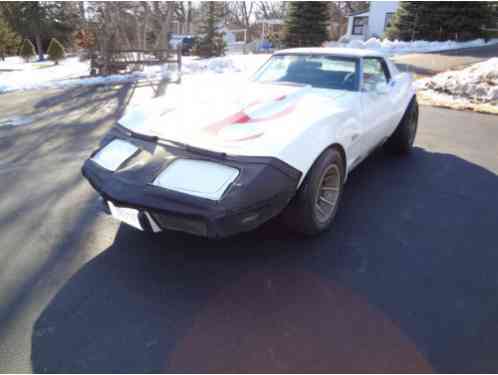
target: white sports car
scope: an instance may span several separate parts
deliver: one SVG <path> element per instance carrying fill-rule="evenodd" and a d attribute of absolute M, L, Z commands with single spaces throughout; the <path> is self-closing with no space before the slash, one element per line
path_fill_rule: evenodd
<path fill-rule="evenodd" d="M 225 96 L 222 104 L 215 95 L 175 106 L 156 106 L 133 111 L 124 116 L 103 140 L 102 145 L 84 164 L 82 173 L 103 198 L 107 211 L 120 220 L 145 231 L 177 230 L 208 237 L 223 237 L 250 230 L 278 215 L 293 229 L 307 235 L 315 235 L 330 227 L 337 210 L 348 173 L 381 144 L 392 153 L 404 153 L 411 149 L 417 129 L 418 108 L 410 75 L 399 72 L 393 64 L 381 54 L 366 50 L 323 48 L 302 48 L 278 51 L 260 68 L 246 85 Z"/>

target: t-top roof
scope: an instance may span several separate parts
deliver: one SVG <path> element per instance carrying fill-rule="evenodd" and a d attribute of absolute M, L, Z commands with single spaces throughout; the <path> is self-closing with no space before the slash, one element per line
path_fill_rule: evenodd
<path fill-rule="evenodd" d="M 371 57 L 385 57 L 385 55 L 380 52 L 373 50 L 366 49 L 348 48 L 324 47 L 309 47 L 307 48 L 294 48 L 281 50 L 274 53 L 275 55 L 284 54 L 319 54 L 335 56 L 346 57 L 354 57 L 356 58 L 373 56 Z"/>

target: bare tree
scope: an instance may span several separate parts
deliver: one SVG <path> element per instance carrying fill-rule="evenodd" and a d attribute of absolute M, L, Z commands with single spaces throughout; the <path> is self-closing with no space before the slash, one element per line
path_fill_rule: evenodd
<path fill-rule="evenodd" d="M 84 1 L 79 1 L 78 4 L 80 16 L 81 20 L 84 22 L 86 18 L 86 15 Z"/>
<path fill-rule="evenodd" d="M 255 15 L 257 19 L 284 19 L 286 15 L 287 7 L 287 2 L 279 1 L 257 1 L 256 4 Z"/>
<path fill-rule="evenodd" d="M 98 2 L 88 2 L 86 8 L 88 25 L 95 36 L 97 55 L 104 67 L 109 66 L 111 62 L 117 59 L 121 62 L 132 61 L 143 61 L 147 50 L 167 50 L 169 45 L 168 36 L 174 15 L 174 11 L 179 2 L 126 1 L 122 2 L 114 2 L 100 1 Z M 137 69 L 141 69 L 144 65 L 137 63 L 130 65 Z M 167 51 L 155 57 L 162 59 L 167 56 Z M 122 52 L 118 54 L 114 52 L 125 50 L 135 52 Z"/>
<path fill-rule="evenodd" d="M 157 48 L 161 47 L 163 49 L 167 47 L 167 34 L 170 30 L 175 10 L 179 2 L 162 2 L 144 1 L 136 2 L 132 1 L 114 2 L 101 1 L 99 2 L 88 2 L 87 9 L 87 13 L 91 15 L 91 21 L 97 28 L 99 32 L 98 39 L 111 38 L 116 47 L 123 48 L 127 48 L 144 49 L 148 47 L 148 39 L 150 34 L 153 41 L 153 45 Z"/>
<path fill-rule="evenodd" d="M 235 1 L 231 2 L 225 2 L 225 19 L 228 23 L 247 30 L 247 35 L 249 40 L 251 40 L 253 32 L 252 30 L 253 18 L 255 7 L 255 2 L 249 1 Z"/>
<path fill-rule="evenodd" d="M 176 6 L 174 8 L 174 14 L 176 19 L 179 23 L 181 27 L 180 33 L 191 33 L 192 14 L 193 12 L 192 1 L 179 1 L 181 2 L 176 2 Z"/>
<path fill-rule="evenodd" d="M 177 5 L 175 2 L 153 2 L 154 14 L 156 18 L 156 23 L 158 22 L 160 26 L 157 36 L 156 40 L 155 49 L 168 49 L 168 35 L 171 28 L 171 23 L 173 19 L 174 12 Z"/>

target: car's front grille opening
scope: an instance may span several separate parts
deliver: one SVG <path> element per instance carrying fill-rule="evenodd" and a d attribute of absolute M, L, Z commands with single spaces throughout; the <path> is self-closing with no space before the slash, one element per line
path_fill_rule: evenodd
<path fill-rule="evenodd" d="M 154 213 L 153 216 L 161 227 L 162 229 L 169 230 L 174 230 L 181 231 L 196 235 L 203 236 L 207 236 L 207 224 L 203 220 L 186 217 L 182 216 L 167 214 L 162 214 Z"/>

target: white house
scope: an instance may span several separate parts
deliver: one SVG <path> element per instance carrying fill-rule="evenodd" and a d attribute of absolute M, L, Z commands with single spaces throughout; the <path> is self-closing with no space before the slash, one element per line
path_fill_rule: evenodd
<path fill-rule="evenodd" d="M 348 25 L 346 35 L 347 38 L 351 39 L 366 40 L 372 37 L 381 37 L 398 7 L 399 3 L 398 1 L 371 1 L 369 4 L 369 10 L 352 14 L 348 18 Z"/>

